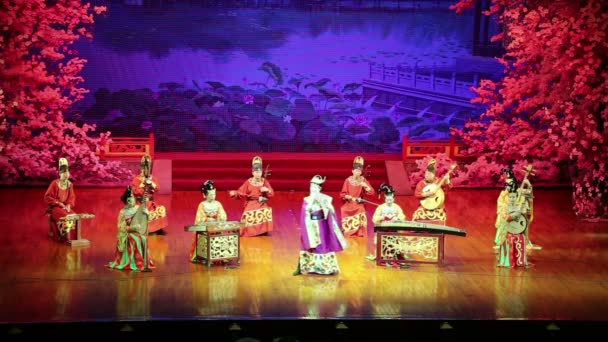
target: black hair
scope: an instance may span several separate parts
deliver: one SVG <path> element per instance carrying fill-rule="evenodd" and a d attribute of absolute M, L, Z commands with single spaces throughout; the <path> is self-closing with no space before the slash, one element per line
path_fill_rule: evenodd
<path fill-rule="evenodd" d="M 129 197 L 133 196 L 133 192 L 131 186 L 129 185 L 121 197 L 121 201 L 126 204 Z"/>

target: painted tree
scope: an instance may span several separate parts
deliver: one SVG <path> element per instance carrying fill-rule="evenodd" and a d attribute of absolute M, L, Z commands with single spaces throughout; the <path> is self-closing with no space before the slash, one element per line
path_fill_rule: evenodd
<path fill-rule="evenodd" d="M 106 7 L 94 7 L 79 0 L 0 0 L 0 8 L 3 14 L 0 20 L 0 44 L 2 48 L 0 63 L 0 76 L 2 80 L 0 94 L 0 177 L 5 180 L 19 181 L 47 179 L 57 175 L 57 162 L 60 157 L 66 157 L 71 163 L 71 173 L 75 179 L 106 181 L 115 180 L 129 174 L 116 163 L 102 164 L 95 153 L 109 138 L 110 133 L 104 133 L 94 138 L 95 126 L 84 124 L 80 125 L 64 120 L 64 114 L 73 103 L 81 99 L 88 90 L 78 87 L 84 79 L 79 75 L 86 62 L 69 46 L 79 39 L 92 37 L 91 28 L 94 22 L 94 15 L 105 12 Z"/>
<path fill-rule="evenodd" d="M 557 165 L 571 166 L 575 214 L 585 218 L 598 218 L 608 213 L 608 179 L 606 163 L 608 159 L 607 130 L 608 120 L 608 4 L 603 0 L 574 1 L 531 0 L 493 0 L 486 15 L 498 15 L 505 28 L 504 32 L 494 37 L 493 41 L 504 40 L 507 52 L 500 60 L 505 67 L 505 76 L 498 82 L 484 80 L 476 90 L 474 102 L 486 105 L 487 109 L 479 121 L 467 123 L 463 130 L 453 130 L 455 134 L 464 140 L 468 154 L 479 156 L 479 160 L 468 167 L 474 169 L 487 161 L 510 165 L 522 165 L 533 160 L 546 166 Z M 474 6 L 477 0 L 461 0 L 451 7 L 459 13 Z"/>

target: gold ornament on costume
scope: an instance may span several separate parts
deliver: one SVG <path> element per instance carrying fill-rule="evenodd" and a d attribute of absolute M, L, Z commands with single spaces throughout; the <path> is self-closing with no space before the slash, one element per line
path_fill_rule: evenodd
<path fill-rule="evenodd" d="M 426 170 L 434 174 L 436 170 L 436 159 L 431 159 L 427 165 L 427 166 Z"/>
<path fill-rule="evenodd" d="M 142 169 L 147 166 L 149 169 L 151 174 L 152 168 L 152 160 L 151 156 L 147 155 L 142 156 L 141 160 L 140 165 Z"/>

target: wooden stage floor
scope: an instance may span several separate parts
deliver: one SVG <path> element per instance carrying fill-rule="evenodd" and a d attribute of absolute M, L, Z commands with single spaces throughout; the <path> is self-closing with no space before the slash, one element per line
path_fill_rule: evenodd
<path fill-rule="evenodd" d="M 0 225 L 3 229 L 0 239 L 0 322 L 4 325 L 33 323 L 198 320 L 240 321 L 253 320 L 301 319 L 450 321 L 469 320 L 522 320 L 551 322 L 584 321 L 597 322 L 608 321 L 608 248 L 608 223 L 578 222 L 571 209 L 571 192 L 566 189 L 535 189 L 535 218 L 531 231 L 532 241 L 544 248 L 529 256 L 535 267 L 526 270 L 497 268 L 492 248 L 494 235 L 495 203 L 499 190 L 453 190 L 447 195 L 448 225 L 468 230 L 468 237 L 446 236 L 445 266 L 423 265 L 402 269 L 379 267 L 365 258 L 372 250 L 372 238 L 349 238 L 349 248 L 338 256 L 342 273 L 336 276 L 291 276 L 297 261 L 299 246 L 299 210 L 304 193 L 296 192 L 277 193 L 270 203 L 273 207 L 275 232 L 270 237 L 241 238 L 241 264 L 239 268 L 210 267 L 189 263 L 188 256 L 193 234 L 184 232 L 183 227 L 193 223 L 196 208 L 202 198 L 199 192 L 180 192 L 156 196 L 157 202 L 167 207 L 170 225 L 167 236 L 150 236 L 150 252 L 158 267 L 151 274 L 109 270 L 103 266 L 112 259 L 115 248 L 117 215 L 122 205 L 119 199 L 123 188 L 76 188 L 77 212 L 95 213 L 96 218 L 83 221 L 84 237 L 92 241 L 89 248 L 74 248 L 52 242 L 47 236 L 48 227 L 43 200 L 45 188 L 6 188 L 0 188 Z M 224 204 L 230 220 L 239 220 L 243 202 L 228 198 L 226 191 L 218 191 L 218 199 Z M 409 218 L 417 205 L 416 198 L 408 196 L 396 198 Z"/>

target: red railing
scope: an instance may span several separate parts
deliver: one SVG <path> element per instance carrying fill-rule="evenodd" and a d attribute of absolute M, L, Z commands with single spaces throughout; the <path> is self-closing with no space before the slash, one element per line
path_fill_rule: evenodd
<path fill-rule="evenodd" d="M 403 140 L 403 144 L 402 148 L 403 160 L 424 158 L 429 155 L 435 155 L 441 153 L 446 154 L 449 158 L 453 160 L 465 158 L 462 152 L 464 146 L 457 142 L 456 138 L 444 139 L 437 139 L 433 140 L 429 139 L 411 139 L 404 135 Z"/>
<path fill-rule="evenodd" d="M 154 158 L 154 133 L 150 133 L 149 137 L 112 137 L 110 142 L 105 145 L 103 151 L 97 151 L 97 155 L 99 155 L 101 159 L 122 159 L 139 158 L 145 154 L 147 154 Z"/>

